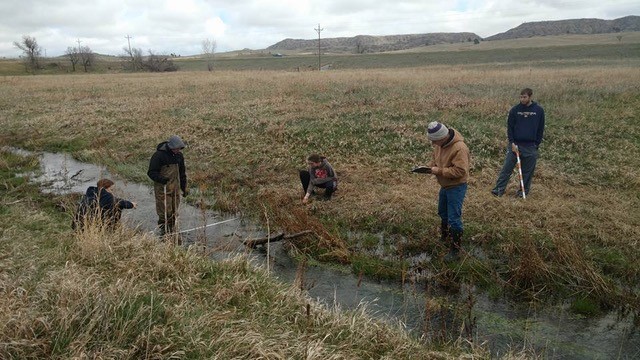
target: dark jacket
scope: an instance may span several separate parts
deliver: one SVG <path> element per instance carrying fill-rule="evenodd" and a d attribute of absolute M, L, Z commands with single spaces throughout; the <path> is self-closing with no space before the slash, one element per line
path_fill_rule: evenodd
<path fill-rule="evenodd" d="M 104 190 L 100 190 L 96 187 L 92 186 L 87 189 L 86 196 L 94 199 L 99 198 L 98 203 L 103 214 L 110 214 L 123 209 L 131 209 L 134 207 L 132 202 L 122 199 L 116 197 L 108 191 Z"/>
<path fill-rule="evenodd" d="M 101 190 L 94 186 L 90 186 L 79 202 L 72 225 L 73 230 L 77 228 L 86 220 L 95 216 L 99 215 L 102 221 L 111 225 L 115 225 L 120 219 L 122 209 L 131 209 L 135 206 L 130 201 L 114 197 L 109 191 Z"/>
<path fill-rule="evenodd" d="M 520 146 L 533 146 L 537 147 L 542 143 L 545 123 L 545 116 L 543 108 L 533 101 L 529 106 L 517 104 L 510 110 L 507 123 L 507 132 L 509 143 L 514 143 Z"/>
<path fill-rule="evenodd" d="M 187 190 L 187 181 L 185 163 L 182 153 L 174 153 L 167 146 L 168 142 L 165 141 L 157 145 L 157 150 L 151 157 L 147 174 L 155 183 L 166 184 L 171 180 L 161 175 L 161 170 L 163 166 L 177 164 L 179 169 L 179 177 L 180 187 L 183 192 Z"/>

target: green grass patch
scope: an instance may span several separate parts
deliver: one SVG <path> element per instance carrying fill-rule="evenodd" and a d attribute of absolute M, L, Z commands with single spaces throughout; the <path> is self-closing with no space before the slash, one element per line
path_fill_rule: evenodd
<path fill-rule="evenodd" d="M 589 317 L 595 316 L 601 313 L 600 307 L 597 301 L 589 298 L 576 298 L 571 304 L 570 308 L 573 313 Z"/>
<path fill-rule="evenodd" d="M 404 262 L 400 261 L 383 260 L 378 258 L 367 256 L 357 255 L 351 258 L 351 266 L 352 270 L 355 274 L 359 274 L 376 279 L 383 280 L 396 280 L 401 278 L 403 271 L 403 269 L 406 270 L 407 266 Z"/>

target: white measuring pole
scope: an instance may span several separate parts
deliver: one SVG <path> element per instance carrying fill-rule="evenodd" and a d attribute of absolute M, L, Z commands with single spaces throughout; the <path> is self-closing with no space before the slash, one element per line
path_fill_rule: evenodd
<path fill-rule="evenodd" d="M 520 155 L 518 146 L 516 144 L 516 148 L 515 155 L 516 153 L 518 171 L 519 175 L 519 179 L 521 188 L 522 196 L 523 199 L 526 199 L 525 189 L 523 180 L 523 176 L 522 172 Z"/>

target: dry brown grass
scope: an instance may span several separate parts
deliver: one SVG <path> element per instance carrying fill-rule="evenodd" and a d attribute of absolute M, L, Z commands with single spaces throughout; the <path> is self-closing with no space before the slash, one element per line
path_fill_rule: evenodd
<path fill-rule="evenodd" d="M 122 228 L 109 232 L 92 226 L 74 237 L 68 230 L 59 234 L 55 244 L 49 243 L 48 232 L 59 227 L 58 220 L 46 213 L 14 203 L 5 214 L 12 224 L 2 225 L 0 239 L 3 258 L 0 275 L 0 357 L 4 359 L 75 358 L 110 358 L 129 359 L 152 358 L 269 358 L 274 359 L 303 358 L 311 359 L 400 358 L 450 359 L 450 353 L 432 351 L 399 328 L 371 320 L 364 309 L 346 312 L 314 303 L 293 287 L 277 284 L 262 271 L 255 269 L 242 257 L 215 263 L 192 252 L 183 250 Z M 33 220 L 39 221 L 43 231 L 23 230 Z"/>

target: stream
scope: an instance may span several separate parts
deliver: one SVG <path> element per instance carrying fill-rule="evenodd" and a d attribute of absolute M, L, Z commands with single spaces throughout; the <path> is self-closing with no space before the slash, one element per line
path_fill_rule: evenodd
<path fill-rule="evenodd" d="M 517 353 L 523 349 L 534 349 L 535 353 L 545 359 L 640 359 L 640 332 L 630 317 L 619 319 L 615 312 L 592 318 L 586 318 L 570 313 L 568 304 L 540 309 L 501 300 L 495 301 L 470 286 L 464 286 L 455 294 L 444 294 L 435 290 L 425 291 L 425 285 L 418 282 L 380 282 L 358 277 L 343 268 L 323 266 L 306 266 L 302 272 L 303 286 L 310 297 L 330 307 L 336 306 L 344 310 L 352 310 L 364 306 L 371 316 L 394 323 L 401 323 L 412 334 L 430 339 L 454 339 L 464 334 L 476 344 L 482 344 L 490 350 L 492 357 L 499 358 L 510 350 Z M 193 230 L 183 233 L 185 239 L 183 246 L 205 241 L 214 258 L 246 253 L 257 265 L 268 267 L 270 274 L 284 282 L 293 283 L 301 274 L 300 265 L 287 254 L 280 242 L 270 244 L 268 251 L 263 247 L 253 251 L 244 246 L 241 240 L 266 236 L 266 231 L 259 225 L 238 215 L 203 210 L 182 201 L 178 220 L 180 230 Z M 40 184 L 42 191 L 60 194 L 84 193 L 88 186 L 94 186 L 99 178 L 109 178 L 115 182 L 114 195 L 137 203 L 137 209 L 123 211 L 123 222 L 128 226 L 147 232 L 154 232 L 157 220 L 151 180 L 144 184 L 130 182 L 100 166 L 76 161 L 69 154 L 37 153 L 40 159 L 41 173 L 30 180 Z M 23 155 L 33 155 L 27 151 L 11 148 L 12 152 Z M 462 313 L 455 309 L 461 308 L 467 309 Z"/>

